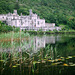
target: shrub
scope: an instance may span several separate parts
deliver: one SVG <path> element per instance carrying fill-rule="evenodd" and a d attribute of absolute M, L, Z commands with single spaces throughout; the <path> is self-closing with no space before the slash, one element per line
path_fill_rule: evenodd
<path fill-rule="evenodd" d="M 0 21 L 0 32 L 9 32 L 13 30 L 13 27 L 11 26 L 9 26 Z"/>
<path fill-rule="evenodd" d="M 52 31 L 57 32 L 59 31 L 55 29 Z"/>
<path fill-rule="evenodd" d="M 27 29 L 25 29 L 25 34 L 27 31 Z"/>
<path fill-rule="evenodd" d="M 20 28 L 18 27 L 14 29 L 14 32 L 16 32 L 20 31 Z"/>

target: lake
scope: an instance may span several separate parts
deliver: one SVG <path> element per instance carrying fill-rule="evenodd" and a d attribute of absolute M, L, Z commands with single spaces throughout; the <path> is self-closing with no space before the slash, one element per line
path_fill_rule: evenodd
<path fill-rule="evenodd" d="M 0 75 L 74 75 L 75 73 L 75 35 L 73 34 L 52 34 L 48 35 L 32 35 L 28 37 L 21 38 L 21 37 L 14 40 L 11 37 L 10 41 L 9 39 L 6 39 L 0 40 Z"/>

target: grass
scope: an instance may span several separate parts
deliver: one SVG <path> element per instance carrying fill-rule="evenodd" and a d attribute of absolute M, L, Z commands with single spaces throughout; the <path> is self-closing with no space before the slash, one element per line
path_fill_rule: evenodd
<path fill-rule="evenodd" d="M 21 37 L 25 37 L 30 35 L 28 33 L 24 33 L 23 31 L 21 32 L 14 32 L 2 33 L 0 35 L 0 39 L 9 39 L 13 37 L 13 39 Z"/>
<path fill-rule="evenodd" d="M 15 32 L 11 31 L 13 32 L 3 33 L 1 33 L 0 36 L 0 40 L 3 39 L 4 40 L 5 39 L 9 39 L 13 38 L 13 39 L 21 37 L 25 37 L 30 36 L 29 34 L 33 35 L 32 34 L 38 35 L 37 34 L 43 35 L 41 34 L 64 34 L 71 33 L 75 33 L 75 30 L 63 30 L 59 31 L 55 30 L 53 31 L 27 31 Z"/>

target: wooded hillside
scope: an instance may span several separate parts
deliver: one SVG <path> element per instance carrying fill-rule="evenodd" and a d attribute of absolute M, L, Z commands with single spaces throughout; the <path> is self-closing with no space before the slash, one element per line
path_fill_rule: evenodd
<path fill-rule="evenodd" d="M 29 13 L 29 9 L 32 9 L 34 13 L 37 13 L 41 18 L 45 18 L 46 22 L 50 23 L 54 23 L 53 22 L 57 24 L 55 25 L 64 25 L 66 28 L 75 29 L 75 3 L 74 5 L 75 1 L 75 0 L 0 0 L 0 14 L 5 14 L 9 12 L 13 12 L 14 9 L 17 9 L 18 10 L 18 14 L 22 13 L 21 12 L 25 15 L 28 15 Z"/>

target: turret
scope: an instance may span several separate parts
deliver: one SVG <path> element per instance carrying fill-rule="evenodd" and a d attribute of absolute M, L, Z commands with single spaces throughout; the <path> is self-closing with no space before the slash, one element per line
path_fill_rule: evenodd
<path fill-rule="evenodd" d="M 21 15 L 22 17 L 22 12 Z"/>
<path fill-rule="evenodd" d="M 17 16 L 17 10 L 14 10 L 14 12 Z"/>
<path fill-rule="evenodd" d="M 29 10 L 30 16 L 33 14 L 32 9 Z"/>

